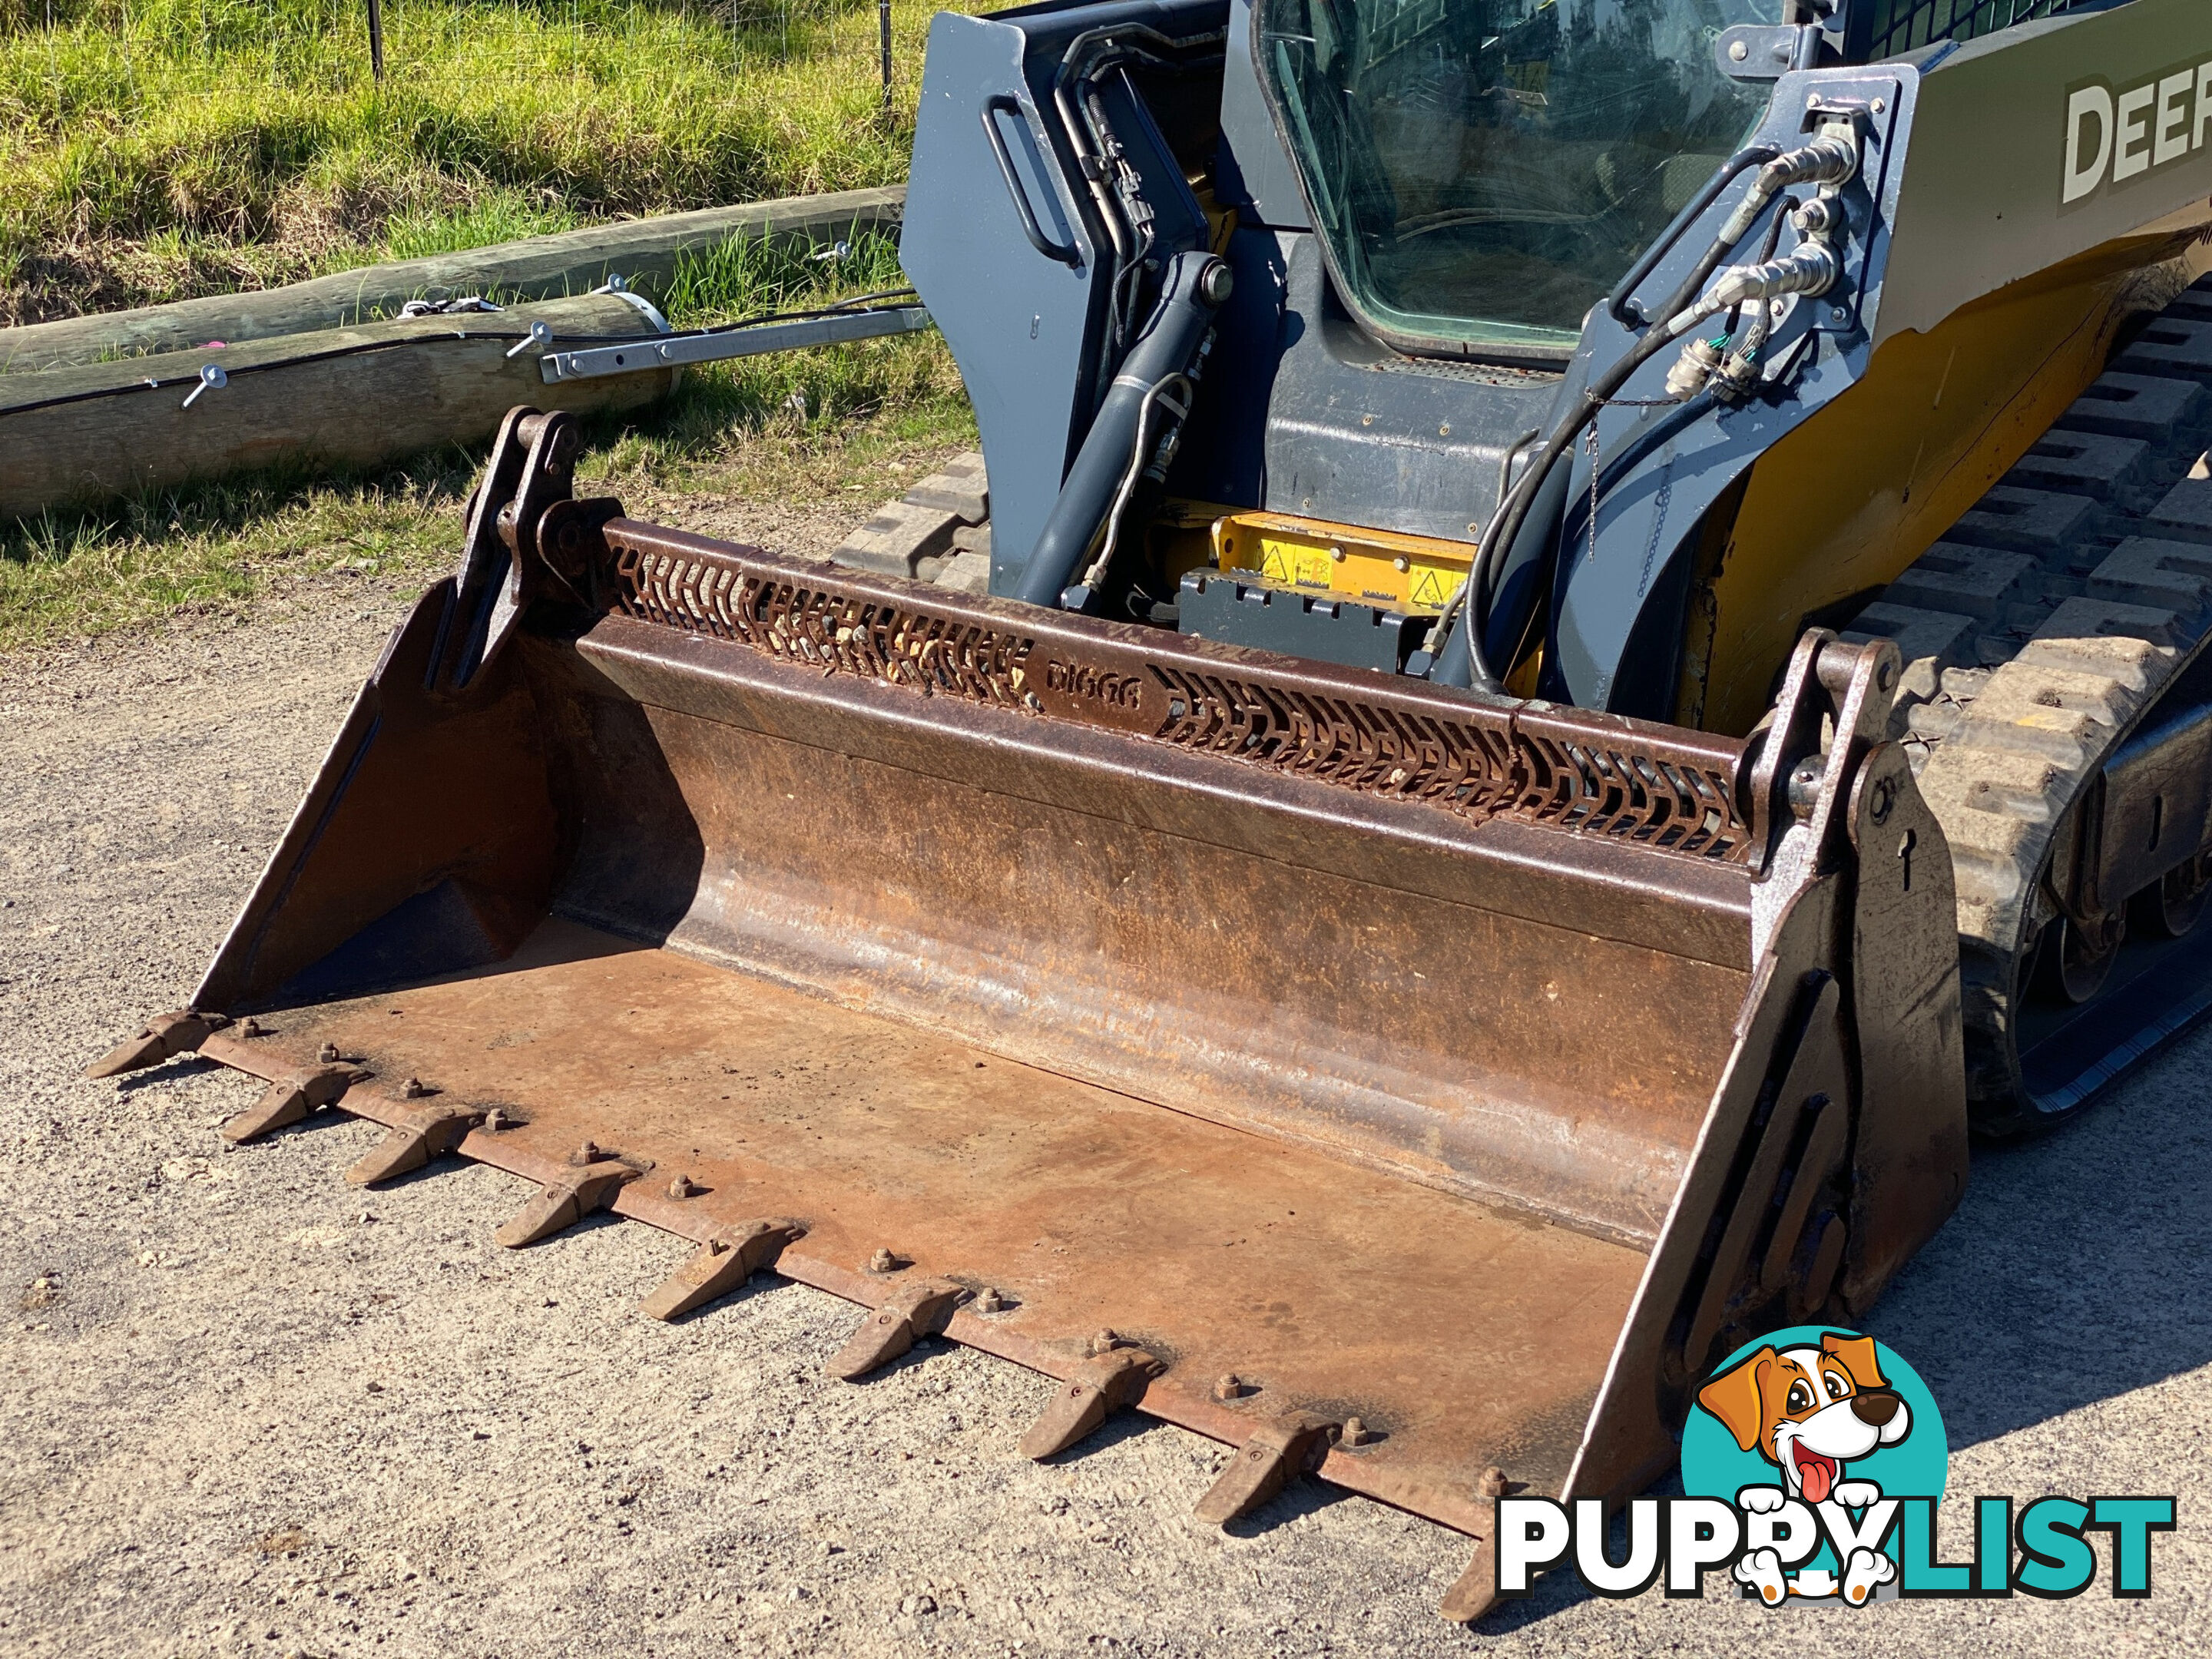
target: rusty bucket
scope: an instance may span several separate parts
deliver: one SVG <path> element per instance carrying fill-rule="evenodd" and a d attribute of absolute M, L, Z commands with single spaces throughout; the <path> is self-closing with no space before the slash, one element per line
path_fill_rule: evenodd
<path fill-rule="evenodd" d="M 1727 1346 L 1778 1322 L 1862 1309 L 1956 1203 L 1966 1160 L 1953 900 L 1942 836 L 1885 732 L 1895 650 L 1808 635 L 1759 743 L 1496 700 L 780 557 L 626 520 L 615 502 L 573 500 L 568 419 L 515 412 L 472 507 L 465 561 L 399 627 L 194 1000 L 94 1068 L 111 1073 L 191 1049 L 271 1084 L 231 1132 L 246 1139 L 331 1105 L 391 1127 L 361 1182 L 458 1152 L 537 1183 L 502 1241 L 520 1246 L 600 1208 L 694 1239 L 699 1252 L 645 1307 L 674 1317 L 768 1266 L 871 1310 L 835 1369 L 855 1376 L 939 1334 L 1065 1382 L 1022 1449 L 1054 1455 L 1117 1409 L 1136 1408 L 1243 1449 L 1200 1511 L 1225 1520 L 1305 1472 L 1483 1538 L 1501 1491 L 1625 1497 L 1665 1469 L 1696 1377 Z M 1466 1617 L 1489 1600 L 1482 1552 L 1446 1609 Z"/>

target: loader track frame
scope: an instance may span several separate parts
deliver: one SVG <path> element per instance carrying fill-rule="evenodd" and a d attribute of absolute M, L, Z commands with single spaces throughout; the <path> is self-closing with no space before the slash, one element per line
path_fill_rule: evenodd
<path fill-rule="evenodd" d="M 2212 641 L 2212 482 L 2188 476 L 2212 436 L 2212 291 L 2201 283 L 2170 298 L 2124 337 L 2107 368 L 2000 482 L 1852 623 L 1849 637 L 1895 639 L 1909 665 L 1893 726 L 1957 859 L 1970 1100 L 1979 1132 L 2002 1137 L 2060 1123 L 2212 1006 L 2212 962 L 2200 934 L 2149 945 L 2139 924 L 2100 992 L 2078 1008 L 2060 1011 L 2037 982 L 2039 963 L 2069 924 L 2117 927 L 2130 908 L 2145 909 L 2136 888 L 2212 849 L 2200 720 L 2212 700 L 2204 649 Z"/>

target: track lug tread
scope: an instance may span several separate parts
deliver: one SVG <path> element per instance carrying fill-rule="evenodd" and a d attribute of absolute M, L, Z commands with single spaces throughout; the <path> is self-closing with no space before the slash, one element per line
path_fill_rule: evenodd
<path fill-rule="evenodd" d="M 2053 902 L 2040 884 L 2070 808 L 2212 630 L 2212 478 L 2185 477 L 2212 435 L 2212 285 L 2185 295 L 2171 313 L 2075 402 L 2038 448 L 1852 622 L 1846 640 L 1894 639 L 1907 661 L 1892 726 L 1952 847 L 1956 879 L 1971 1097 L 1978 1127 L 2002 1133 L 2033 1124 L 2037 1113 L 2024 1099 L 2011 1027 L 2023 961 Z M 2124 479 L 2065 476 L 2092 458 L 2125 460 Z M 2061 433 L 2104 434 L 2092 443 Z"/>

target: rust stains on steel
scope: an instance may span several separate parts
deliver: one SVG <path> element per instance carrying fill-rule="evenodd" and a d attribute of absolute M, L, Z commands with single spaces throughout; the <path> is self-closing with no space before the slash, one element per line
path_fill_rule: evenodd
<path fill-rule="evenodd" d="M 1480 819 L 1498 816 L 1632 841 L 1656 850 L 1714 860 L 1747 861 L 1753 847 L 1736 787 L 1745 746 L 1738 740 L 1609 716 L 1479 697 L 1359 671 L 1279 659 L 1137 627 L 1085 619 L 1079 626 L 1006 600 L 930 594 L 837 567 L 786 559 L 623 518 L 603 526 L 610 567 L 599 574 L 604 605 L 623 617 L 744 644 L 781 660 L 994 707 L 1017 708 Z"/>
<path fill-rule="evenodd" d="M 1480 1537 L 1494 1524 L 1492 1464 L 1546 1494 L 1626 1496 L 1667 1467 L 1695 1376 L 1748 1332 L 1860 1310 L 1955 1200 L 1964 1140 L 1952 892 L 1855 854 L 1910 832 L 1942 869 L 1941 833 L 1884 737 L 1896 653 L 1806 636 L 1761 749 L 1666 727 L 1466 695 L 787 560 L 628 521 L 616 502 L 574 500 L 568 417 L 511 414 L 471 514 L 464 562 L 396 632 L 192 1005 L 145 1030 L 102 1065 L 118 1070 L 191 1048 L 275 1085 L 253 1131 L 331 1104 L 397 1130 L 366 1174 L 453 1151 L 536 1182 L 539 1194 L 498 1237 L 521 1245 L 604 1208 L 701 1246 L 642 1309 L 673 1318 L 767 1266 L 871 1310 L 834 1368 L 856 1377 L 938 1334 L 1049 1375 L 1062 1386 L 1022 1444 L 1048 1456 L 1131 1407 L 1241 1449 L 1202 1510 L 1227 1519 L 1305 1470 Z M 1446 1607 L 1478 1611 L 1488 1597 L 1481 1554 Z"/>
<path fill-rule="evenodd" d="M 1312 1413 L 1294 1412 L 1258 1426 L 1196 1506 L 1194 1517 L 1211 1525 L 1224 1525 L 1278 1494 L 1291 1480 L 1317 1467 L 1340 1436 L 1342 1425 L 1339 1420 Z"/>
<path fill-rule="evenodd" d="M 1474 1534 L 1484 1522 L 1465 1472 L 1510 1455 L 1556 1491 L 1571 1462 L 1593 1392 L 1644 1267 L 1644 1253 L 1169 1111 L 893 1022 L 555 921 L 505 964 L 406 991 L 400 1020 L 392 997 L 352 999 L 267 1014 L 258 1063 L 276 1070 L 330 1042 L 396 1073 L 435 1054 L 442 1100 L 519 1102 L 526 1121 L 470 1132 L 453 1151 L 557 1193 L 580 1177 L 615 1176 L 600 1206 L 700 1246 L 647 1300 L 647 1314 L 676 1317 L 767 1267 L 872 1310 L 836 1370 L 861 1374 L 932 1333 L 1018 1363 L 1063 1385 L 1021 1445 L 1034 1456 L 1066 1449 L 1116 1410 L 1134 1408 L 1239 1448 L 1283 1415 L 1356 1416 L 1386 1432 L 1358 1449 L 1310 1444 L 1323 1478 Z M 395 1127 L 420 1109 L 387 1088 L 345 1095 L 343 1110 Z M 631 1164 L 682 1158 L 707 1193 L 679 1201 Z M 618 1142 L 627 1163 L 571 1164 L 586 1137 Z M 1267 1384 L 1224 1403 L 1213 1386 L 1230 1370 Z M 866 1266 L 884 1237 L 914 1265 L 886 1274 Z M 994 1287 L 999 1311 L 983 1313 L 976 1285 Z M 523 1029 L 535 1034 L 520 1049 L 495 1040 Z M 1250 1310 L 1278 1304 L 1291 1313 L 1255 1320 Z M 727 1065 L 754 1086 L 733 1092 Z"/>

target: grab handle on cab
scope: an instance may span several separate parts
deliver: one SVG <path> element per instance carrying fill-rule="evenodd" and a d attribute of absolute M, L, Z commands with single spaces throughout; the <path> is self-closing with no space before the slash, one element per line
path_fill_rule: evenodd
<path fill-rule="evenodd" d="M 1017 98 L 1002 92 L 986 98 L 981 112 L 981 121 L 1028 240 L 1038 252 L 1055 261 L 1079 269 L 1082 262 L 1081 250 L 1073 245 L 1054 242 L 1044 231 L 1014 165 L 1013 160 L 996 118 L 1003 112 L 1021 119 L 1026 118 Z"/>

